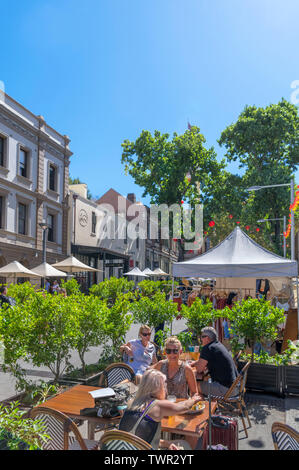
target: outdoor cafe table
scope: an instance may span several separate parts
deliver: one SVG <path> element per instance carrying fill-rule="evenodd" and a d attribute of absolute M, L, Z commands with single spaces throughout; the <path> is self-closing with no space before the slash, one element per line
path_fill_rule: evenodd
<path fill-rule="evenodd" d="M 93 417 L 84 415 L 80 415 L 80 410 L 84 408 L 94 408 L 94 400 L 88 392 L 100 389 L 99 388 L 85 385 L 76 385 L 44 402 L 41 406 L 51 408 L 61 412 L 71 418 L 88 422 L 88 439 L 94 440 L 94 433 L 95 427 L 99 424 L 117 424 L 121 417 L 113 418 L 109 418 Z M 205 405 L 205 409 L 201 413 L 195 414 L 184 414 L 163 419 L 161 429 L 162 432 L 172 433 L 194 437 L 200 437 L 207 423 L 209 412 L 209 405 L 207 401 L 204 401 Z M 214 413 L 218 402 L 212 401 L 211 406 L 211 413 Z"/>

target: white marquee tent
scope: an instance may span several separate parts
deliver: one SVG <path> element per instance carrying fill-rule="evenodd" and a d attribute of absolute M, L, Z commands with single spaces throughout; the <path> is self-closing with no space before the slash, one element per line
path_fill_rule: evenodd
<path fill-rule="evenodd" d="M 254 241 L 237 226 L 223 241 L 202 255 L 186 261 L 173 263 L 173 277 L 197 277 L 230 278 L 236 277 L 243 278 L 253 278 L 260 279 L 276 277 L 297 277 L 297 299 L 298 297 L 298 264 L 296 260 L 290 260 L 279 256 L 265 249 Z M 297 300 L 298 318 L 298 326 L 299 324 L 299 303 Z"/>
<path fill-rule="evenodd" d="M 253 277 L 257 278 L 278 277 L 298 277 L 298 266 L 297 261 L 293 261 L 279 256 L 267 250 L 259 245 L 254 241 L 237 226 L 229 236 L 219 244 L 205 253 L 187 261 L 173 263 L 173 277 L 210 277 L 214 278 L 227 277 Z"/>

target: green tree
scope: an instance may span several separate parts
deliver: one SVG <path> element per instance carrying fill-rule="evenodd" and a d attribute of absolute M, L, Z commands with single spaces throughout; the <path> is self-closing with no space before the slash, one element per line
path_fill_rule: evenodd
<path fill-rule="evenodd" d="M 171 293 L 172 289 L 172 281 L 160 281 L 144 280 L 138 283 L 138 290 L 142 293 L 140 294 L 147 297 L 151 297 L 157 292 L 163 292 L 167 295 Z M 175 282 L 175 285 L 178 285 L 178 282 Z"/>
<path fill-rule="evenodd" d="M 127 294 L 123 294 L 117 297 L 113 305 L 110 305 L 109 308 L 102 311 L 103 319 L 103 335 L 105 339 L 104 357 L 110 357 L 113 361 L 120 359 L 119 347 L 125 342 L 125 335 L 129 330 L 133 322 L 133 318 L 130 311 L 131 303 L 130 304 L 131 294 Z"/>
<path fill-rule="evenodd" d="M 283 99 L 277 104 L 272 104 L 266 107 L 246 106 L 236 122 L 227 127 L 222 133 L 218 143 L 227 149 L 226 156 L 228 162 L 239 161 L 239 167 L 243 169 L 242 184 L 243 188 L 252 186 L 290 183 L 291 178 L 299 163 L 299 120 L 297 107 Z M 247 200 L 243 199 L 242 216 L 243 220 L 249 225 L 256 224 L 258 218 L 280 218 L 284 215 L 289 215 L 290 194 L 285 187 L 264 189 L 256 192 Z M 281 239 L 280 235 L 282 231 L 280 221 L 275 221 L 273 231 L 272 226 L 262 228 L 269 234 L 278 253 L 281 253 Z"/>
<path fill-rule="evenodd" d="M 263 301 L 256 299 L 250 299 L 240 302 L 236 302 L 231 309 L 227 307 L 223 310 L 223 316 L 229 319 L 231 325 L 230 328 L 232 335 L 250 342 L 252 353 L 252 361 L 254 356 L 254 347 L 257 342 L 266 339 L 274 340 L 277 336 L 277 327 L 279 323 L 283 322 L 284 318 L 284 314 L 283 310 L 272 306 L 269 301 Z"/>
<path fill-rule="evenodd" d="M 75 340 L 75 348 L 78 352 L 82 366 L 83 376 L 86 372 L 85 354 L 89 351 L 90 347 L 96 347 L 102 344 L 106 341 L 105 332 L 105 321 L 109 315 L 108 308 L 105 302 L 96 297 L 91 295 L 87 296 L 83 294 L 77 295 L 74 299 L 79 308 L 76 308 L 78 327 L 78 334 Z"/>
<path fill-rule="evenodd" d="M 132 176 L 136 184 L 144 188 L 143 196 L 150 196 L 152 205 L 166 204 L 170 206 L 174 204 L 179 204 L 183 201 L 192 204 L 199 202 L 205 204 L 205 198 L 209 196 L 210 189 L 219 177 L 224 166 L 224 161 L 218 162 L 213 148 L 209 149 L 205 147 L 205 139 L 198 126 L 193 126 L 181 135 L 174 133 L 171 140 L 169 134 L 162 134 L 156 130 L 153 135 L 148 131 L 143 131 L 134 143 L 126 139 L 123 143 L 122 163 L 126 165 L 124 170 Z M 178 239 L 180 259 L 183 259 L 183 251 L 182 237 Z M 198 184 L 200 182 L 200 195 Z M 186 175 L 190 173 L 190 179 Z"/>
<path fill-rule="evenodd" d="M 89 291 L 91 295 L 99 297 L 102 300 L 106 300 L 108 303 L 108 305 L 114 305 L 118 297 L 124 294 L 131 292 L 135 289 L 135 285 L 134 281 L 130 281 L 125 278 L 120 278 L 112 277 L 103 281 L 98 284 L 94 284 Z"/>
<path fill-rule="evenodd" d="M 212 302 L 208 301 L 204 304 L 201 299 L 197 298 L 190 307 L 183 305 L 180 313 L 182 317 L 186 319 L 187 326 L 190 331 L 195 333 L 197 337 L 199 337 L 203 328 L 207 326 L 212 326 L 214 320 L 218 317 L 218 313 L 213 308 Z"/>
<path fill-rule="evenodd" d="M 76 301 L 75 296 L 65 297 L 59 295 L 41 294 L 30 302 L 23 305 L 23 313 L 28 323 L 25 331 L 27 355 L 22 359 L 29 360 L 36 366 L 46 365 L 54 375 L 54 380 L 57 381 L 64 372 L 72 368 L 70 361 L 71 355 L 71 350 L 75 348 L 77 339 L 80 331 L 78 321 L 80 304 Z"/>
<path fill-rule="evenodd" d="M 132 304 L 131 308 L 132 314 L 133 312 L 134 323 L 139 323 L 148 325 L 152 329 L 156 327 L 163 322 L 170 323 L 176 318 L 177 314 L 177 305 L 173 302 L 166 299 L 166 293 L 157 291 L 151 297 L 143 296 L 137 301 Z"/>

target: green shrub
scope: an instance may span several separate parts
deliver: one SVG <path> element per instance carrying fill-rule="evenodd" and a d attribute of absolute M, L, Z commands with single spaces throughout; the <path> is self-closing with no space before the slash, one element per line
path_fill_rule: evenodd
<path fill-rule="evenodd" d="M 187 326 L 190 331 L 195 333 L 197 337 L 199 337 L 203 328 L 207 326 L 212 326 L 213 322 L 217 319 L 220 313 L 214 310 L 212 304 L 209 300 L 204 304 L 200 298 L 196 298 L 190 307 L 183 305 L 180 313 L 182 317 L 186 319 Z"/>
<path fill-rule="evenodd" d="M 277 330 L 278 324 L 284 322 L 284 314 L 283 310 L 272 306 L 269 301 L 254 299 L 249 299 L 245 301 L 235 303 L 231 309 L 227 307 L 222 311 L 222 315 L 230 320 L 230 330 L 231 334 L 243 339 L 245 341 L 249 341 L 252 349 L 252 360 L 254 357 L 254 347 L 257 342 L 266 339 L 276 340 L 277 334 Z"/>
<path fill-rule="evenodd" d="M 23 418 L 24 411 L 19 410 L 19 402 L 15 402 L 7 408 L 0 403 L 0 441 L 3 440 L 7 441 L 7 445 L 10 450 L 23 450 L 25 444 L 25 449 L 32 450 L 36 450 L 41 448 L 41 443 L 50 437 L 45 433 L 45 426 L 38 420 L 32 420 L 28 418 Z"/>

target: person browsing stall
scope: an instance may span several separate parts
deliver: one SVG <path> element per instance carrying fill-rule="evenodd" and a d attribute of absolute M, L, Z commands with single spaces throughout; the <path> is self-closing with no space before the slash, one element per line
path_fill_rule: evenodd
<path fill-rule="evenodd" d="M 228 351 L 222 343 L 218 341 L 218 336 L 216 330 L 211 327 L 204 327 L 201 332 L 201 340 L 203 347 L 200 354 L 200 358 L 196 362 L 191 363 L 191 367 L 196 367 L 198 374 L 202 374 L 207 368 L 212 379 L 211 388 L 211 394 L 215 396 L 224 396 L 238 376 L 238 372 L 232 357 Z M 208 395 L 209 385 L 207 381 L 201 381 L 197 383 L 198 387 L 198 391 L 204 395 Z"/>
<path fill-rule="evenodd" d="M 146 325 L 142 325 L 139 330 L 139 339 L 130 340 L 129 342 L 121 346 L 120 351 L 127 356 L 124 360 L 127 364 L 131 366 L 134 371 L 136 378 L 137 383 L 140 382 L 141 377 L 144 373 L 151 365 L 157 362 L 155 345 L 150 341 L 151 333 L 150 327 Z"/>
<path fill-rule="evenodd" d="M 190 445 L 185 440 L 175 441 L 167 441 L 161 439 L 161 422 L 163 418 L 181 414 L 191 409 L 201 399 L 199 395 L 195 394 L 192 398 L 176 403 L 166 400 L 167 390 L 167 383 L 165 375 L 158 370 L 150 368 L 143 375 L 135 398 L 129 403 L 119 424 L 119 430 L 130 432 L 141 438 L 150 444 L 154 449 L 163 448 L 174 450 L 181 448 L 190 449 Z"/>
<path fill-rule="evenodd" d="M 162 372 L 167 377 L 167 385 L 168 395 L 174 395 L 178 398 L 188 398 L 189 393 L 191 397 L 197 393 L 197 385 L 195 375 L 191 368 L 186 362 L 179 359 L 180 355 L 182 352 L 182 347 L 180 342 L 176 336 L 166 339 L 164 350 L 167 356 L 167 359 L 158 362 L 151 367 Z"/>

